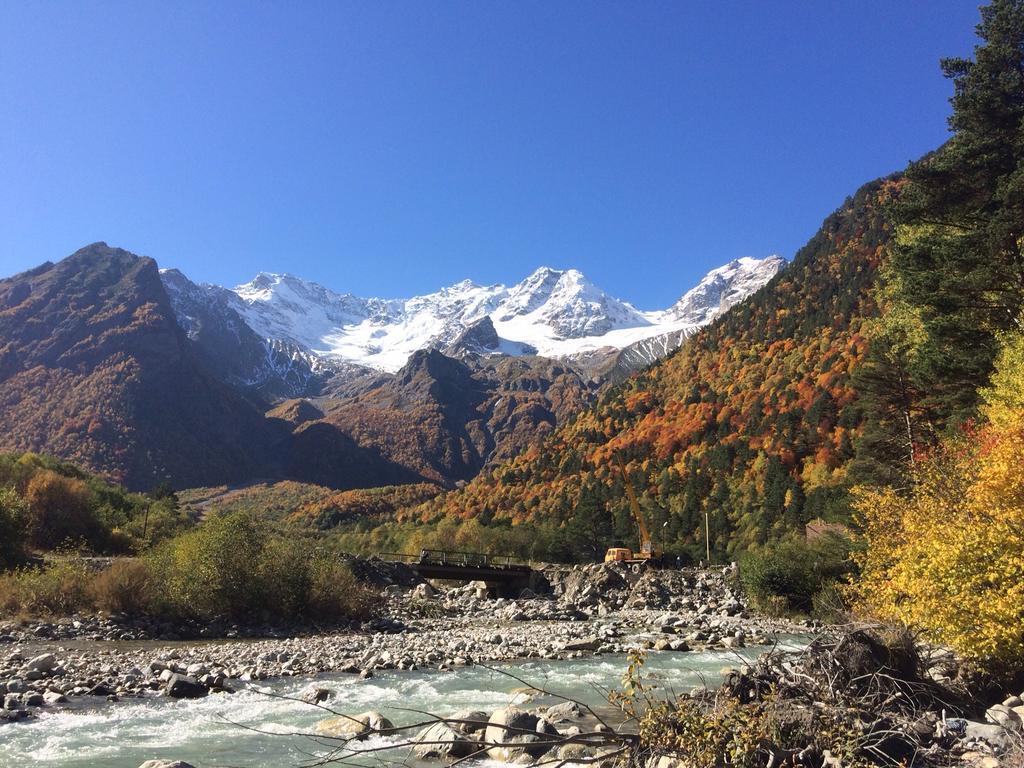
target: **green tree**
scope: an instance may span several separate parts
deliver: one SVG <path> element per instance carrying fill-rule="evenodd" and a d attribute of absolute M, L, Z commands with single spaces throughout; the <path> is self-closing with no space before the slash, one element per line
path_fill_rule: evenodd
<path fill-rule="evenodd" d="M 1024 0 L 997 0 L 982 8 L 974 59 L 943 59 L 942 70 L 954 83 L 953 112 L 949 122 L 953 135 L 941 149 L 907 169 L 908 184 L 892 210 L 900 232 L 893 263 L 903 283 L 905 300 L 920 310 L 926 337 L 918 352 L 917 370 L 928 391 L 927 404 L 934 407 L 943 424 L 956 424 L 974 415 L 978 402 L 977 388 L 988 381 L 997 347 L 995 334 L 1014 327 L 1024 302 L 1024 37 Z"/>
<path fill-rule="evenodd" d="M 24 557 L 24 549 L 27 542 L 29 522 L 28 506 L 23 497 L 18 494 L 13 487 L 0 488 L 0 568 L 5 568 L 19 563 Z"/>

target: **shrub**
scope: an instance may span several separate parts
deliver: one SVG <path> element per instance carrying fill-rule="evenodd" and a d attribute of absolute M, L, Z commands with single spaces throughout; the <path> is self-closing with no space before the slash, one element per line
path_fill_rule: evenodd
<path fill-rule="evenodd" d="M 849 539 L 828 534 L 815 542 L 788 541 L 750 553 L 740 562 L 740 576 L 746 591 L 762 609 L 775 613 L 797 612 L 808 613 L 815 607 L 815 597 L 846 577 L 852 571 L 851 546 Z"/>
<path fill-rule="evenodd" d="M 23 568 L 0 576 L 0 613 L 7 615 L 27 614 L 38 615 L 65 615 L 92 608 L 88 585 L 94 575 L 80 558 L 68 557 L 42 567 Z"/>
<path fill-rule="evenodd" d="M 160 546 L 148 559 L 159 585 L 163 612 L 203 619 L 229 617 L 242 621 L 276 621 L 309 618 L 328 620 L 366 615 L 372 603 L 367 588 L 359 584 L 337 556 L 317 549 L 309 540 L 275 534 L 252 514 L 238 513 L 211 517 L 202 526 Z"/>
<path fill-rule="evenodd" d="M 19 564 L 24 559 L 28 533 L 28 506 L 24 499 L 13 488 L 0 488 L 0 568 L 4 568 Z"/>
<path fill-rule="evenodd" d="M 30 512 L 30 537 L 33 545 L 41 548 L 52 549 L 65 544 L 81 540 L 95 540 L 100 532 L 100 526 L 92 508 L 92 493 L 87 484 L 81 479 L 65 477 L 51 470 L 43 470 L 35 474 L 28 483 L 25 494 Z"/>
<path fill-rule="evenodd" d="M 89 581 L 87 592 L 91 606 L 97 610 L 134 615 L 142 615 L 152 611 L 154 579 L 149 566 L 145 561 L 132 559 L 120 559 L 115 561 L 107 568 L 92 575 Z"/>
<path fill-rule="evenodd" d="M 357 580 L 351 570 L 336 558 L 326 553 L 319 553 L 310 561 L 310 588 L 306 608 L 309 617 L 318 620 L 331 621 L 343 618 L 362 618 L 368 616 L 372 610 L 375 593 Z"/>

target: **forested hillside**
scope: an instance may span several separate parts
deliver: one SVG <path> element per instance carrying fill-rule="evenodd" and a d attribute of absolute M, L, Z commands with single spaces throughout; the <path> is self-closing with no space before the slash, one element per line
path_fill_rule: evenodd
<path fill-rule="evenodd" d="M 712 548 L 720 557 L 799 529 L 811 518 L 846 519 L 849 508 L 847 474 L 864 417 L 852 387 L 852 377 L 868 346 L 865 323 L 877 313 L 872 291 L 890 233 L 882 209 L 900 190 L 902 181 L 890 179 L 867 184 L 831 216 L 785 271 L 749 300 L 697 334 L 680 352 L 608 393 L 598 405 L 517 458 L 477 478 L 465 488 L 442 496 L 408 513 L 423 522 L 448 517 L 475 519 L 501 529 L 503 523 L 540 523 L 555 539 L 539 537 L 538 546 L 569 547 L 575 556 L 592 556 L 614 538 L 632 541 L 635 537 L 615 459 L 620 456 L 659 537 L 668 549 L 704 552 L 705 514 L 710 527 Z"/>

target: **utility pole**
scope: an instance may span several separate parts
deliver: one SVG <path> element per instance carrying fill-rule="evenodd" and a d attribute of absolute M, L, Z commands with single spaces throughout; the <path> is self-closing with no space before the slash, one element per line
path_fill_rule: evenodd
<path fill-rule="evenodd" d="M 707 509 L 705 512 L 705 523 L 706 543 L 706 547 L 707 563 L 709 567 L 711 565 L 710 558 L 710 535 L 709 516 L 709 512 Z"/>

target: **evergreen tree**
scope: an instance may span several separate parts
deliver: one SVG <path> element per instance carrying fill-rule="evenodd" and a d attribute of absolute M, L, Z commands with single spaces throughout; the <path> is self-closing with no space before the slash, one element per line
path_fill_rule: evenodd
<path fill-rule="evenodd" d="M 954 83 L 953 112 L 949 122 L 954 135 L 939 151 L 911 166 L 906 175 L 909 183 L 893 209 L 894 221 L 901 227 L 893 263 L 902 280 L 906 301 L 920 309 L 927 337 L 919 351 L 917 372 L 927 389 L 926 405 L 932 405 L 943 422 L 952 425 L 973 416 L 978 402 L 977 388 L 989 380 L 996 348 L 995 333 L 1015 326 L 1024 302 L 1024 29 L 1024 0 L 996 0 L 982 9 L 975 59 L 943 59 L 942 70 Z"/>

